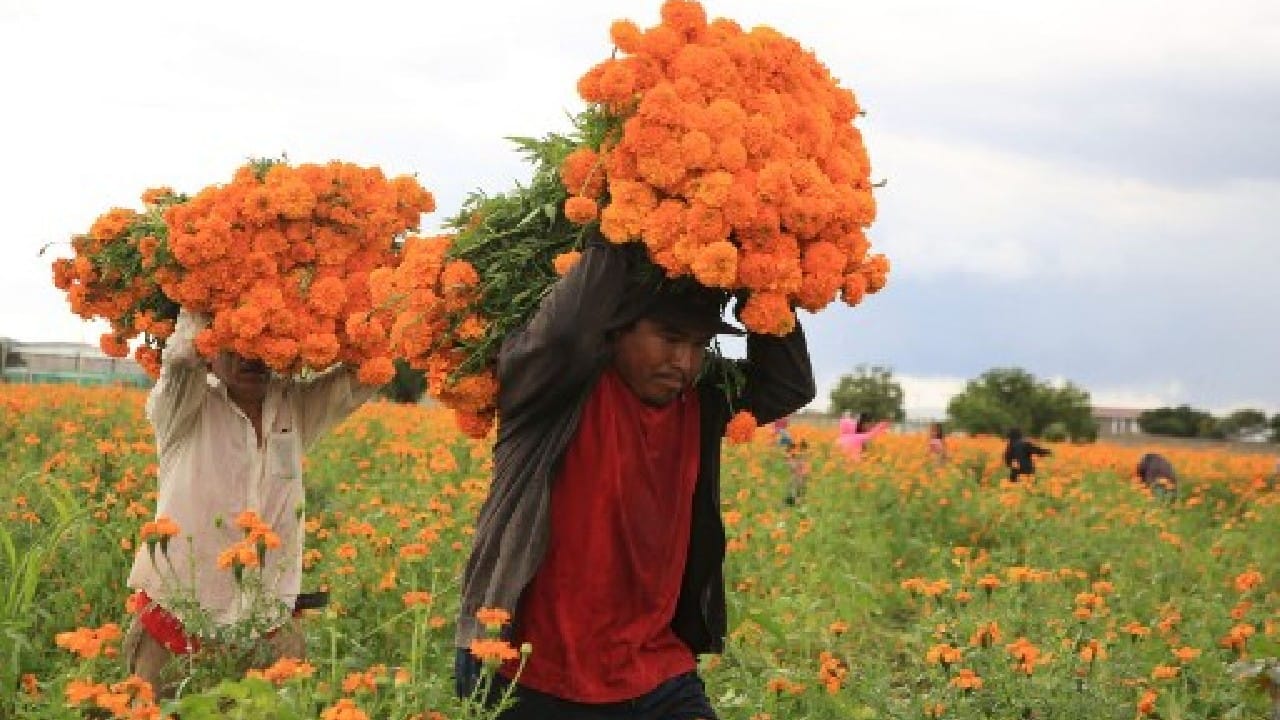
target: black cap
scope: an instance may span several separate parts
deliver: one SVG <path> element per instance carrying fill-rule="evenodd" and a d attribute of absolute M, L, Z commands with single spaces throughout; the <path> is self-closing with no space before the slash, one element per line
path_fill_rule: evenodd
<path fill-rule="evenodd" d="M 651 301 L 643 311 L 641 317 L 657 320 L 675 327 L 713 335 L 725 334 L 738 336 L 746 334 L 742 329 L 725 321 L 723 316 L 729 297 L 726 292 L 692 284 L 677 285 L 669 284 L 656 291 Z"/>

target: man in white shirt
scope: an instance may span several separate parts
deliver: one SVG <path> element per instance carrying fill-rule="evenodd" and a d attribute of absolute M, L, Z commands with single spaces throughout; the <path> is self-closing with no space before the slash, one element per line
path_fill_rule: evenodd
<path fill-rule="evenodd" d="M 122 653 L 130 671 L 150 681 L 159 695 L 172 688 L 174 657 L 198 650 L 202 638 L 218 638 L 219 630 L 235 625 L 266 642 L 271 657 L 302 657 L 306 644 L 290 613 L 300 592 L 304 530 L 303 454 L 317 439 L 368 400 L 378 389 L 357 384 L 353 370 L 337 368 L 307 380 L 274 377 L 264 364 L 225 351 L 207 364 L 195 351 L 194 338 L 207 324 L 206 318 L 183 311 L 165 348 L 161 374 L 148 399 L 145 412 L 155 431 L 159 463 L 156 517 L 176 522 L 178 533 L 158 548 L 141 543 L 128 579 L 137 616 L 123 644 Z M 259 526 L 275 536 L 255 545 L 262 562 L 250 564 L 249 574 L 219 562 L 219 555 L 246 537 L 246 510 L 256 514 Z"/>

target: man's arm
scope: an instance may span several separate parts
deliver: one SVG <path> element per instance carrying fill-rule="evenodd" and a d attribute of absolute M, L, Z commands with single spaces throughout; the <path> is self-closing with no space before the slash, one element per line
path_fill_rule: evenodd
<path fill-rule="evenodd" d="M 798 318 L 794 328 L 788 335 L 781 337 L 752 333 L 747 335 L 747 359 L 741 366 L 747 378 L 741 403 L 755 416 L 757 423 L 764 424 L 793 413 L 813 400 L 816 394 L 816 387 L 806 340 Z"/>
<path fill-rule="evenodd" d="M 310 380 L 296 383 L 294 387 L 298 393 L 299 416 L 296 420 L 300 439 L 304 450 L 309 448 L 326 432 L 339 423 L 373 396 L 380 388 L 360 384 L 356 378 L 356 368 L 340 366 L 331 369 Z"/>
<path fill-rule="evenodd" d="M 154 429 L 158 448 L 162 452 L 172 439 L 188 431 L 203 403 L 208 389 L 206 365 L 195 350 L 194 337 L 209 324 L 206 316 L 181 310 L 174 328 L 164 347 L 160 374 L 149 395 L 146 405 L 146 414 Z"/>
<path fill-rule="evenodd" d="M 510 334 L 504 341 L 498 358 L 499 408 L 505 417 L 532 412 L 561 403 L 576 392 L 594 371 L 607 348 L 605 335 L 609 323 L 617 314 L 626 287 L 628 265 L 626 249 L 599 241 L 589 244 L 576 265 L 554 285 L 528 323 Z"/>

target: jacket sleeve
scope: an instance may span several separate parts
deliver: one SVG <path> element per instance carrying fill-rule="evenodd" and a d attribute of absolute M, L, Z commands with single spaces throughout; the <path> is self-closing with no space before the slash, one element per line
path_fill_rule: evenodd
<path fill-rule="evenodd" d="M 1027 446 L 1029 454 L 1040 456 L 1047 456 L 1051 454 L 1050 450 L 1040 446 L 1030 443 Z"/>
<path fill-rule="evenodd" d="M 529 322 L 506 337 L 499 352 L 497 367 L 499 386 L 498 406 L 504 417 L 535 412 L 557 405 L 573 395 L 594 373 L 607 350 L 606 330 L 618 311 L 626 285 L 628 264 L 626 248 L 600 242 L 589 244 L 575 266 L 552 287 Z"/>
<path fill-rule="evenodd" d="M 327 371 L 308 381 L 295 383 L 294 389 L 297 393 L 299 434 L 304 450 L 308 449 L 328 431 L 357 409 L 377 392 L 379 387 L 359 384 L 356 379 L 356 369 L 348 366 L 341 366 Z"/>
<path fill-rule="evenodd" d="M 162 451 L 176 438 L 187 432 L 203 404 L 208 391 L 207 370 L 194 345 L 194 337 L 207 326 L 206 317 L 181 310 L 173 331 L 164 348 L 160 374 L 147 399 L 145 412 L 154 429 L 158 449 Z"/>
<path fill-rule="evenodd" d="M 816 386 L 805 336 L 798 319 L 794 328 L 788 335 L 781 337 L 752 333 L 747 336 L 747 358 L 741 365 L 746 381 L 741 401 L 743 406 L 754 415 L 758 423 L 765 424 L 795 412 L 813 400 L 816 395 Z"/>

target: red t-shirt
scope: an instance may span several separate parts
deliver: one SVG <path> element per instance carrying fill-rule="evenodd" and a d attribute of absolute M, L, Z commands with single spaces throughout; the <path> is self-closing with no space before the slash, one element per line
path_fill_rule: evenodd
<path fill-rule="evenodd" d="M 689 544 L 693 497 L 699 466 L 699 408 L 697 392 L 687 391 L 666 407 L 649 407 L 633 394 L 613 370 L 605 371 L 584 407 L 580 423 L 552 485 L 549 547 L 541 566 L 520 600 L 515 631 L 517 643 L 529 641 L 534 649 L 518 682 L 535 690 L 575 702 L 596 703 L 616 702 L 641 696 L 671 677 L 696 669 L 695 657 L 669 626 L 676 610 Z M 504 671 L 509 677 L 515 666 L 510 663 Z"/>

